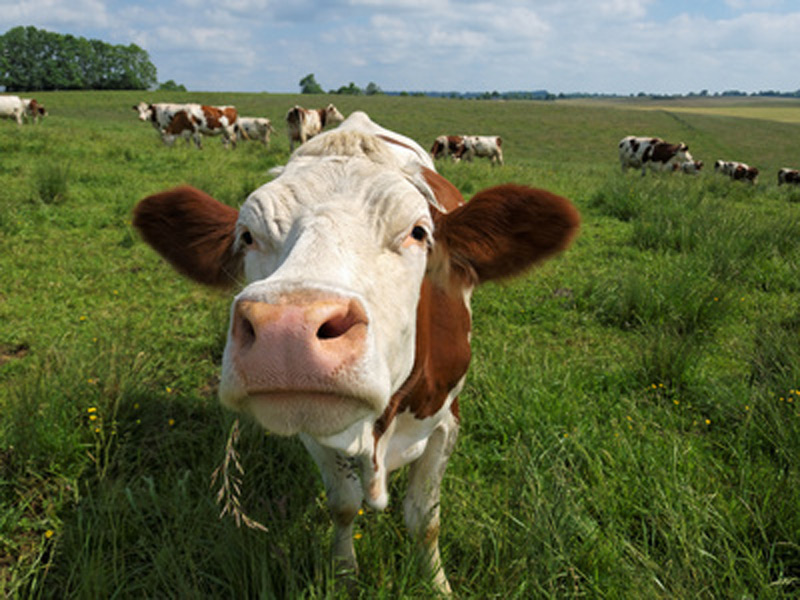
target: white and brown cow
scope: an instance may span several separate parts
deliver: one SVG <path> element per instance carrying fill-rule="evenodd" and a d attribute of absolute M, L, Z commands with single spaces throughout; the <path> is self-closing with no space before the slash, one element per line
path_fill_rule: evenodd
<path fill-rule="evenodd" d="M 618 143 L 619 157 L 623 173 L 629 168 L 640 168 L 644 177 L 647 168 L 658 171 L 673 171 L 681 168 L 681 164 L 694 161 L 685 143 L 671 144 L 657 137 L 647 137 L 627 136 Z"/>
<path fill-rule="evenodd" d="M 456 157 L 460 156 L 464 150 L 464 137 L 460 135 L 440 135 L 435 140 L 431 148 L 430 153 L 432 158 L 437 159 L 449 156 Z"/>
<path fill-rule="evenodd" d="M 164 143 L 172 146 L 176 137 L 181 136 L 187 140 L 194 139 L 196 146 L 202 148 L 201 135 L 222 135 L 224 144 L 227 148 L 229 142 L 236 143 L 236 125 L 238 114 L 234 106 L 211 106 L 194 103 L 159 103 L 149 104 L 142 102 L 132 108 L 138 112 L 140 121 L 149 121 L 160 134 Z"/>
<path fill-rule="evenodd" d="M 245 117 L 239 116 L 237 122 L 237 133 L 242 139 L 259 141 L 265 146 L 269 146 L 270 134 L 274 132 L 270 119 L 263 117 Z"/>
<path fill-rule="evenodd" d="M 780 168 L 778 172 L 778 185 L 791 184 L 800 185 L 800 170 L 788 168 Z"/>
<path fill-rule="evenodd" d="M 352 524 L 364 500 L 378 510 L 388 506 L 387 475 L 404 465 L 411 464 L 403 513 L 410 532 L 423 546 L 434 582 L 443 591 L 450 591 L 438 551 L 440 483 L 460 425 L 458 401 L 470 360 L 470 296 L 475 286 L 487 281 L 515 276 L 567 247 L 577 232 L 580 216 L 568 200 L 543 190 L 509 183 L 481 191 L 466 204 L 454 186 L 435 172 L 430 156 L 413 140 L 378 126 L 365 113 L 356 112 L 337 128 L 299 147 L 278 177 L 254 191 L 238 211 L 191 187 L 180 187 L 143 199 L 135 209 L 134 223 L 143 237 L 180 272 L 203 284 L 233 288 L 243 279 L 248 283 L 234 297 L 219 391 L 223 405 L 250 414 L 268 430 L 280 435 L 298 435 L 321 470 L 334 523 L 333 554 L 345 567 L 356 568 Z"/>
<path fill-rule="evenodd" d="M 286 116 L 287 128 L 291 152 L 293 151 L 295 142 L 303 144 L 308 140 L 317 135 L 329 124 L 342 122 L 345 118 L 333 104 L 329 104 L 327 107 L 318 109 L 306 109 L 300 106 L 296 105 L 288 111 Z"/>
<path fill-rule="evenodd" d="M 202 148 L 201 136 L 222 136 L 223 145 L 227 148 L 230 144 L 235 148 L 237 140 L 237 130 L 238 114 L 236 108 L 232 106 L 220 106 L 198 105 L 188 107 L 182 110 L 177 111 L 169 124 L 162 134 L 165 143 L 171 145 L 177 136 L 192 137 L 198 150 Z"/>
<path fill-rule="evenodd" d="M 759 172 L 758 168 L 752 167 L 745 163 L 736 161 L 732 161 L 716 160 L 714 168 L 716 172 L 729 176 L 732 180 L 748 181 L 754 184 L 756 183 Z"/>
<path fill-rule="evenodd" d="M 498 136 L 482 136 L 468 135 L 463 137 L 463 142 L 462 147 L 456 158 L 468 161 L 472 161 L 474 157 L 481 157 L 490 159 L 491 163 L 502 165 L 503 163 L 502 138 Z"/>

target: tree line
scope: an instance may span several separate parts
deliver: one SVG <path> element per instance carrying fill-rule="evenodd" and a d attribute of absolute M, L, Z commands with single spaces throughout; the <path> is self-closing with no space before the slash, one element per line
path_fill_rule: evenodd
<path fill-rule="evenodd" d="M 143 90 L 153 87 L 157 83 L 156 67 L 152 64 L 146 51 L 134 44 L 126 45 L 112 45 L 99 40 L 60 34 L 38 29 L 32 26 L 17 26 L 0 36 L 0 83 L 8 92 L 47 90 L 115 90 L 130 89 Z"/>

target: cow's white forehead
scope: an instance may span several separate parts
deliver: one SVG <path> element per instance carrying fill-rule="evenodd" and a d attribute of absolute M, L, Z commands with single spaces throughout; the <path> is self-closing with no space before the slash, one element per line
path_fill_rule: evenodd
<path fill-rule="evenodd" d="M 350 130 L 335 130 L 322 135 L 306 143 L 295 153 L 278 178 L 253 192 L 241 209 L 240 223 L 251 227 L 260 222 L 269 227 L 278 227 L 303 214 L 318 214 L 326 211 L 343 212 L 350 217 L 357 213 L 367 215 L 372 224 L 393 222 L 401 223 L 429 216 L 429 204 L 436 204 L 435 196 L 423 177 L 420 164 L 413 153 L 397 152 L 391 144 L 376 136 Z"/>

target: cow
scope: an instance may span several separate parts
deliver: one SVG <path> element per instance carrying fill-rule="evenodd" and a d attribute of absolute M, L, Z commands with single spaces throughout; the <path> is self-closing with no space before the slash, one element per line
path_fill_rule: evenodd
<path fill-rule="evenodd" d="M 235 149 L 237 141 L 237 130 L 238 114 L 236 108 L 232 106 L 216 106 L 200 105 L 190 107 L 177 111 L 167 127 L 161 134 L 166 144 L 171 145 L 177 136 L 192 137 L 198 150 L 202 148 L 202 143 L 201 139 L 203 135 L 213 136 L 222 135 L 223 144 L 226 148 L 231 144 Z"/>
<path fill-rule="evenodd" d="M 34 99 L 21 98 L 24 106 L 24 117 L 30 118 L 33 124 L 37 124 L 41 120 L 48 114 L 44 106 Z"/>
<path fill-rule="evenodd" d="M 345 118 L 333 104 L 329 104 L 327 107 L 318 109 L 306 109 L 300 106 L 296 105 L 288 111 L 286 116 L 287 128 L 290 146 L 290 151 L 294 151 L 294 142 L 303 144 L 308 140 L 317 135 L 330 123 L 341 123 Z"/>
<path fill-rule="evenodd" d="M 18 96 L 6 95 L 2 95 L 0 98 L 0 118 L 6 118 L 15 120 L 20 127 L 23 122 L 23 116 L 25 113 L 25 105 L 22 99 Z"/>
<path fill-rule="evenodd" d="M 201 135 L 222 135 L 225 147 L 231 141 L 235 148 L 236 138 L 235 124 L 238 118 L 238 114 L 235 107 L 229 106 L 216 107 L 194 103 L 159 103 L 149 104 L 141 102 L 132 108 L 138 112 L 139 119 L 143 121 L 150 121 L 153 126 L 160 134 L 164 143 L 171 146 L 177 136 L 183 136 L 189 144 L 190 139 L 194 139 L 196 146 L 202 148 Z"/>
<path fill-rule="evenodd" d="M 463 137 L 463 143 L 460 152 L 456 155 L 456 159 L 470 161 L 475 157 L 482 157 L 489 158 L 492 165 L 498 164 L 503 166 L 502 138 L 498 136 L 479 136 L 469 135 Z"/>
<path fill-rule="evenodd" d="M 675 171 L 675 165 L 693 161 L 687 145 L 685 143 L 671 144 L 657 137 L 648 137 L 626 136 L 618 144 L 619 157 L 623 174 L 629 168 L 640 168 L 643 177 L 648 167 L 657 171 Z"/>
<path fill-rule="evenodd" d="M 430 150 L 431 157 L 435 159 L 450 156 L 456 157 L 462 155 L 464 148 L 464 137 L 459 135 L 440 135 L 435 140 Z"/>
<path fill-rule="evenodd" d="M 248 117 L 244 117 L 240 116 L 237 121 L 237 135 L 244 139 L 257 140 L 261 142 L 264 146 L 269 146 L 270 134 L 274 131 L 270 119 L 266 118 Z"/>
<path fill-rule="evenodd" d="M 323 133 L 295 150 L 279 176 L 252 192 L 238 211 L 194 188 L 182 186 L 147 197 L 135 206 L 133 223 L 145 240 L 181 273 L 202 284 L 230 289 L 245 281 L 233 300 L 219 388 L 222 405 L 252 415 L 266 430 L 282 436 L 298 435 L 321 471 L 334 526 L 332 553 L 338 566 L 356 570 L 352 525 L 363 501 L 379 511 L 388 505 L 387 475 L 410 463 L 403 513 L 409 532 L 418 540 L 433 582 L 444 594 L 450 591 L 438 550 L 440 484 L 460 426 L 459 400 L 471 354 L 471 292 L 481 283 L 515 276 L 567 248 L 579 229 L 580 216 L 570 201 L 547 191 L 516 184 L 504 184 L 478 192 L 466 204 L 456 187 L 436 172 L 432 159 L 414 140 L 376 125 L 364 112 L 354 112 L 339 128 Z"/>
<path fill-rule="evenodd" d="M 778 185 L 787 184 L 800 184 L 800 170 L 788 168 L 781 168 L 778 172 Z"/>
<path fill-rule="evenodd" d="M 736 161 L 731 161 L 717 160 L 715 163 L 715 171 L 729 177 L 734 180 L 748 181 L 753 184 L 756 183 L 759 172 L 758 168 L 752 167 L 745 163 Z"/>

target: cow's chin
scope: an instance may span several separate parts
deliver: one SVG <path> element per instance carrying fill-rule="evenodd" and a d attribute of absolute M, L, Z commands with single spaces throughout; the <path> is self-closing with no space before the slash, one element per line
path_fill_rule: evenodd
<path fill-rule="evenodd" d="M 265 429 L 278 435 L 287 436 L 303 433 L 316 437 L 327 437 L 339 433 L 358 421 L 374 414 L 374 407 L 366 400 L 324 392 L 285 392 L 263 392 L 251 393 L 239 403 L 241 410 L 252 415 Z"/>

